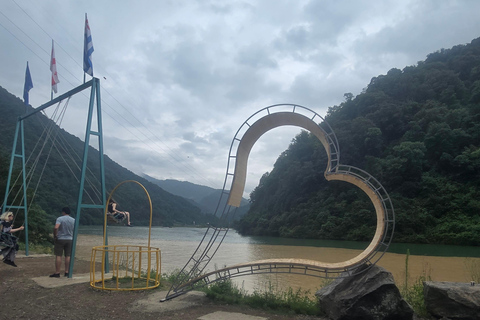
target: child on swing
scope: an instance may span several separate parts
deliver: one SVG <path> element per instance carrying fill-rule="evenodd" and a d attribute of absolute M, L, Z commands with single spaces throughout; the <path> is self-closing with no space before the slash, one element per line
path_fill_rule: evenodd
<path fill-rule="evenodd" d="M 117 203 L 112 199 L 110 199 L 108 206 L 108 210 L 107 215 L 109 215 L 113 217 L 117 222 L 120 222 L 127 218 L 127 226 L 132 226 L 130 222 L 130 213 L 125 211 L 120 211 L 116 209 Z"/>

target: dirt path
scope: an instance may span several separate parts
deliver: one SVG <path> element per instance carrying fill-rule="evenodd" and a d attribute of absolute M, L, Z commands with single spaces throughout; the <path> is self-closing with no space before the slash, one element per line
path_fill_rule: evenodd
<path fill-rule="evenodd" d="M 16 261 L 18 268 L 13 267 L 0 262 L 0 295 L 2 302 L 2 316 L 6 319 L 128 319 L 140 318 L 144 320 L 153 319 L 197 319 L 217 311 L 234 312 L 275 320 L 296 319 L 322 319 L 314 317 L 276 315 L 260 310 L 252 309 L 242 306 L 236 306 L 217 304 L 198 294 L 187 295 L 164 303 L 159 302 L 160 298 L 166 294 L 162 291 L 169 288 L 130 292 L 122 292 L 100 291 L 91 288 L 88 282 L 63 286 L 54 288 L 45 288 L 37 284 L 33 279 L 37 277 L 46 277 L 53 272 L 55 258 L 51 256 L 37 256 L 18 257 Z M 75 264 L 75 274 L 89 273 L 89 262 L 76 259 Z"/>

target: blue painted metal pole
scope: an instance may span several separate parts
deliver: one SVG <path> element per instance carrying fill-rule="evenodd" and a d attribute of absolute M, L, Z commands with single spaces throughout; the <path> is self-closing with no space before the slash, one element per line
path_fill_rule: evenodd
<path fill-rule="evenodd" d="M 93 79 L 65 93 L 46 103 L 35 109 L 29 113 L 19 118 L 23 120 L 57 103 L 77 93 L 82 91 L 87 88 L 91 87 L 93 83 Z"/>
<path fill-rule="evenodd" d="M 25 244 L 26 246 L 25 251 L 25 255 L 28 256 L 29 254 L 28 227 L 28 220 L 27 199 L 26 187 L 27 189 L 26 179 L 25 155 L 24 130 L 24 123 L 22 119 L 20 126 L 21 136 L 21 154 L 22 168 L 22 172 L 23 198 L 24 216 Z"/>
<path fill-rule="evenodd" d="M 75 256 L 78 231 L 81 214 L 84 187 L 85 177 L 88 155 L 90 136 L 92 117 L 96 87 L 95 84 L 95 77 L 91 84 L 91 91 L 86 129 L 85 136 L 83 158 L 82 163 L 81 176 L 77 203 L 76 212 L 74 231 L 73 235 L 72 248 L 71 259 L 69 269 L 69 278 L 73 277 L 73 271 Z"/>
<path fill-rule="evenodd" d="M 100 174 L 101 185 L 102 199 L 102 204 L 105 209 L 106 205 L 106 187 L 105 180 L 104 159 L 103 136 L 103 130 L 101 108 L 100 81 L 98 79 L 95 82 L 96 87 L 97 111 L 98 140 L 99 144 L 99 152 Z M 108 251 L 106 251 L 105 258 L 105 273 L 109 273 L 108 255 Z M 108 232 L 109 231 L 105 230 L 105 245 L 108 245 Z"/>
<path fill-rule="evenodd" d="M 12 150 L 10 163 L 9 170 L 6 187 L 3 205 L 3 212 L 7 211 L 8 207 L 8 202 L 7 204 L 9 192 L 12 173 L 13 172 L 13 168 L 14 160 L 16 155 L 17 139 L 20 128 L 21 119 L 20 121 L 20 118 L 17 122 L 17 123 L 14 136 L 14 140 Z"/>
<path fill-rule="evenodd" d="M 25 241 L 26 247 L 25 253 L 27 257 L 29 255 L 28 234 L 28 214 L 27 207 L 26 184 L 25 155 L 24 140 L 24 129 L 23 120 L 19 118 L 16 126 L 9 170 L 5 192 L 4 200 L 3 205 L 3 211 L 8 211 L 10 208 L 23 209 L 24 211 Z M 13 167 L 16 156 L 17 157 L 21 158 L 22 168 L 22 184 L 23 192 L 22 196 L 23 198 L 21 201 L 20 206 L 16 206 L 12 203 L 10 206 L 8 203 L 8 197 L 10 188 L 11 178 L 13 171 Z M 19 154 L 17 154 L 17 149 L 18 137 L 20 134 L 20 141 L 21 145 Z"/>

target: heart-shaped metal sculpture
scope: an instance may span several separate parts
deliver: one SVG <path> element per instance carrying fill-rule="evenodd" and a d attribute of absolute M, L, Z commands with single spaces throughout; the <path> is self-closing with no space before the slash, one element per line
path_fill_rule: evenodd
<path fill-rule="evenodd" d="M 229 228 L 221 227 L 209 227 L 195 252 L 179 274 L 167 295 L 167 300 L 191 290 L 195 284 L 201 283 L 206 284 L 227 278 L 250 274 L 278 272 L 302 274 L 327 278 L 331 277 L 346 276 L 363 272 L 378 261 L 387 250 L 393 236 L 395 222 L 394 209 L 388 194 L 381 184 L 372 176 L 363 170 L 350 166 L 340 164 L 340 151 L 337 139 L 332 129 L 324 119 L 312 110 L 298 105 L 284 104 L 270 106 L 260 110 L 247 119 L 237 132 L 230 147 L 229 158 L 222 196 L 216 211 L 222 210 L 221 220 L 227 222 L 236 211 L 231 209 L 239 207 L 245 187 L 248 159 L 251 149 L 259 138 L 265 133 L 274 128 L 282 126 L 297 126 L 307 130 L 317 137 L 327 151 L 328 163 L 324 175 L 328 181 L 336 180 L 348 182 L 356 186 L 366 193 L 375 208 L 377 220 L 376 230 L 373 239 L 367 248 L 357 256 L 346 261 L 335 263 L 327 263 L 315 260 L 299 259 L 268 259 L 238 264 L 208 273 L 202 274 L 226 235 Z M 368 268 L 358 268 L 366 264 Z"/>

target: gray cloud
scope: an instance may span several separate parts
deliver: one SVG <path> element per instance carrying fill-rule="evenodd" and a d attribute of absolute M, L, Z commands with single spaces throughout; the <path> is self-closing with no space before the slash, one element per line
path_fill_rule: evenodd
<path fill-rule="evenodd" d="M 238 128 L 251 114 L 268 105 L 280 103 L 296 103 L 313 109 L 323 116 L 329 106 L 341 103 L 345 92 L 360 93 L 373 77 L 384 74 L 393 67 L 402 68 L 424 59 L 429 52 L 469 42 L 478 36 L 480 1 L 355 1 L 345 2 L 309 1 L 172 1 L 153 2 L 149 0 L 108 2 L 89 1 L 75 2 L 46 0 L 41 2 L 6 2 L 0 10 L 0 42 L 5 49 L 0 51 L 0 59 L 4 62 L 0 78 L 0 85 L 17 96 L 22 97 L 26 61 L 29 61 L 34 84 L 29 96 L 32 105 L 38 106 L 50 99 L 49 78 L 49 58 L 53 37 L 60 78 L 59 91 L 63 93 L 83 83 L 82 62 L 84 12 L 88 12 L 95 50 L 93 55 L 94 73 L 101 80 L 105 151 L 115 161 L 137 173 L 143 172 L 158 178 L 173 178 L 220 188 L 223 184 L 230 144 Z M 262 174 L 271 169 L 275 160 L 300 130 L 296 128 L 278 128 L 262 137 L 252 151 L 247 180 L 246 195 L 255 187 Z M 83 139 L 88 91 L 73 98 L 62 127 Z"/>

